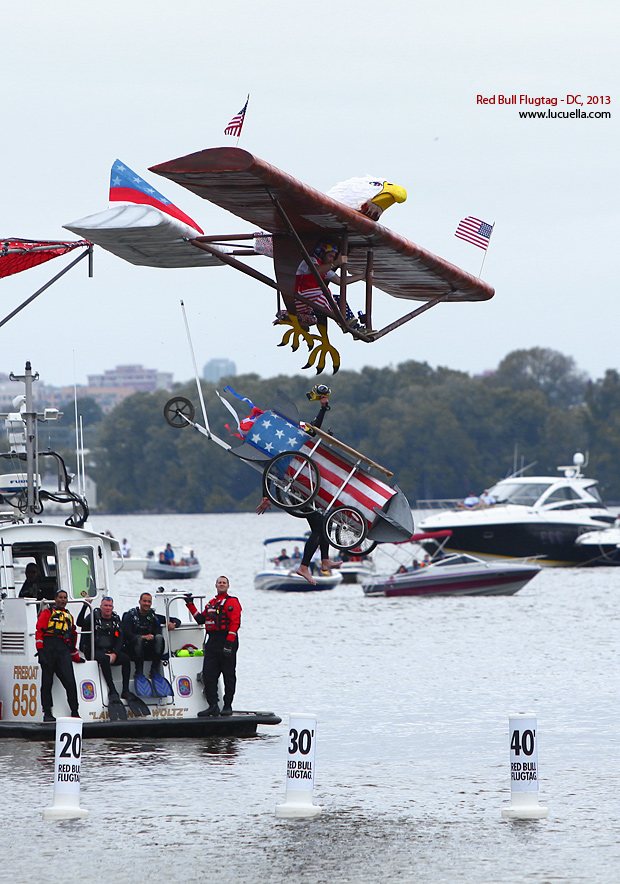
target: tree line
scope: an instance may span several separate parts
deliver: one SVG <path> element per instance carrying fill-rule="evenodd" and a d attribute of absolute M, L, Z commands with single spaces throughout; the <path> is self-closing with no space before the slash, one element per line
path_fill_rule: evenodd
<path fill-rule="evenodd" d="M 550 349 L 515 350 L 504 358 L 495 372 L 480 376 L 412 361 L 381 369 L 367 367 L 358 372 L 342 371 L 332 378 L 318 378 L 332 387 L 331 407 L 322 426 L 343 441 L 390 469 L 413 507 L 418 499 L 465 497 L 470 491 L 479 492 L 525 464 L 537 462 L 529 474 L 556 475 L 558 465 L 571 463 L 575 451 L 589 452 L 588 475 L 599 479 L 602 497 L 607 501 L 620 501 L 620 477 L 617 467 L 620 450 L 620 374 L 611 368 L 596 382 L 578 369 L 573 359 Z M 159 512 L 227 512 L 252 510 L 262 495 L 260 475 L 189 427 L 178 431 L 166 423 L 162 409 L 172 394 L 192 399 L 200 417 L 195 382 L 175 385 L 174 392 L 138 393 L 128 398 L 103 418 L 91 406 L 85 432 L 89 449 L 88 470 L 98 483 L 99 508 L 110 513 Z M 297 403 L 302 419 L 314 418 L 318 406 L 304 395 L 318 379 L 306 376 L 279 376 L 263 379 L 253 373 L 221 381 L 265 410 L 271 406 L 279 388 Z M 234 420 L 218 400 L 211 385 L 203 384 L 203 393 L 214 433 L 236 445 Z M 58 437 L 57 444 L 73 460 L 75 442 Z M 243 402 L 231 399 L 242 418 L 249 409 Z"/>

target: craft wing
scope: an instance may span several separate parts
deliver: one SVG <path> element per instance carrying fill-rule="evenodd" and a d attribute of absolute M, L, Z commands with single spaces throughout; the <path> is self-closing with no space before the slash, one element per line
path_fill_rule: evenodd
<path fill-rule="evenodd" d="M 189 244 L 188 240 L 196 236 L 198 231 L 173 217 L 151 206 L 130 204 L 120 206 L 62 225 L 66 229 L 86 238 L 102 248 L 135 265 L 163 268 L 177 268 L 207 266 L 225 266 L 217 258 L 200 251 Z"/>
<path fill-rule="evenodd" d="M 175 182 L 254 225 L 275 235 L 287 235 L 287 229 L 273 200 L 279 203 L 299 235 L 349 234 L 349 268 L 357 273 L 366 269 L 366 253 L 371 246 L 373 253 L 373 285 L 395 297 L 426 301 L 445 294 L 448 301 L 474 301 L 491 299 L 495 290 L 484 282 L 377 223 L 359 212 L 299 181 L 246 151 L 238 148 L 215 148 L 202 151 L 152 167 L 151 171 Z"/>
<path fill-rule="evenodd" d="M 87 241 L 60 242 L 56 241 L 35 241 L 14 238 L 0 239 L 0 279 L 26 270 L 69 252 L 76 248 L 89 248 L 91 243 Z"/>

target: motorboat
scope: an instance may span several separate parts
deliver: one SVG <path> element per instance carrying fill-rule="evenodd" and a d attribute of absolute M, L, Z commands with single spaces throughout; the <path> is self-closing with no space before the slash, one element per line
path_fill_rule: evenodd
<path fill-rule="evenodd" d="M 200 572 L 200 564 L 193 551 L 186 547 L 175 547 L 175 559 L 173 564 L 163 561 L 164 545 L 162 548 L 147 552 L 146 566 L 143 571 L 143 577 L 147 579 L 166 580 L 172 579 L 177 580 L 197 578 Z M 125 559 L 124 562 L 131 561 Z"/>
<path fill-rule="evenodd" d="M 370 555 L 358 556 L 343 552 L 337 560 L 341 563 L 339 569 L 342 576 L 342 582 L 345 584 L 360 584 L 371 579 L 376 570 L 374 561 Z"/>
<path fill-rule="evenodd" d="M 60 416 L 55 408 L 38 413 L 33 408 L 32 384 L 38 377 L 27 362 L 24 376 L 9 376 L 25 385 L 25 395 L 16 397 L 13 412 L 3 415 L 9 436 L 9 451 L 0 458 L 11 461 L 21 479 L 2 493 L 2 502 L 12 509 L 0 522 L 0 737 L 21 737 L 34 740 L 53 740 L 56 724 L 44 722 L 40 699 L 41 672 L 34 639 L 39 611 L 62 589 L 68 593 L 68 608 L 76 622 L 81 611 L 99 607 L 103 597 L 115 594 L 120 545 L 116 539 L 88 528 L 88 503 L 71 489 L 71 479 L 61 456 L 51 451 L 39 451 L 36 442 L 40 424 Z M 200 677 L 203 662 L 199 652 L 204 639 L 204 629 L 189 615 L 182 593 L 157 590 L 154 607 L 160 618 L 166 643 L 164 674 L 171 690 L 164 696 L 141 697 L 145 709 L 137 714 L 124 705 L 126 720 L 111 720 L 107 686 L 96 661 L 89 659 L 73 663 L 84 737 L 178 737 L 216 735 L 252 736 L 259 725 L 277 725 L 282 719 L 270 712 L 235 711 L 231 717 L 197 717 L 197 713 L 206 708 Z M 20 585 L 14 576 L 18 567 L 31 563 L 38 565 L 37 598 L 20 597 Z M 58 470 L 58 491 L 43 492 L 34 467 L 43 457 L 55 460 Z M 49 494 L 70 513 L 64 524 L 47 522 L 44 511 Z M 53 710 L 56 717 L 70 715 L 64 689 L 56 677 L 53 686 Z M 120 667 L 112 667 L 117 691 L 121 693 Z M 78 637 L 93 642 L 91 632 Z"/>
<path fill-rule="evenodd" d="M 600 531 L 614 523 L 616 517 L 604 506 L 597 488 L 597 480 L 583 476 L 584 456 L 578 452 L 573 459 L 573 465 L 557 467 L 561 477 L 513 475 L 497 483 L 486 493 L 491 504 L 478 503 L 470 507 L 463 504 L 427 516 L 418 524 L 421 531 L 451 530 L 451 537 L 447 545 L 454 550 L 474 553 L 485 557 L 536 558 L 545 565 L 593 564 L 590 550 L 576 543 L 577 538 L 586 532 Z"/>
<path fill-rule="evenodd" d="M 578 536 L 575 543 L 587 556 L 585 564 L 610 565 L 620 565 L 620 520 L 616 520 L 613 526 L 601 530 L 586 532 Z"/>
<path fill-rule="evenodd" d="M 255 575 L 254 584 L 256 589 L 289 592 L 302 592 L 328 590 L 333 588 L 342 582 L 342 576 L 339 570 L 323 572 L 316 566 L 311 565 L 313 577 L 316 582 L 312 584 L 295 571 L 301 563 L 301 557 L 295 558 L 286 554 L 286 549 L 280 545 L 287 543 L 304 545 L 307 537 L 271 537 L 264 541 L 264 568 Z M 281 549 L 280 556 L 273 555 L 279 545 Z"/>
<path fill-rule="evenodd" d="M 395 573 L 364 582 L 362 588 L 366 596 L 439 596 L 512 595 L 521 589 L 540 572 L 541 567 L 533 561 L 525 564 L 490 562 L 466 553 L 443 554 L 443 547 L 450 534 L 446 531 L 432 534 L 415 534 L 412 539 L 417 545 L 407 565 L 401 564 Z M 419 550 L 427 548 L 429 542 L 436 544 L 434 556 L 422 558 Z M 445 535 L 443 542 L 437 546 L 437 536 Z"/>

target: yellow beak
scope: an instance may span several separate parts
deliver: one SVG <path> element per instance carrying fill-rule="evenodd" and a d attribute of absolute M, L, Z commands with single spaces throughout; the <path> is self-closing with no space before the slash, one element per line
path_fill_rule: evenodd
<path fill-rule="evenodd" d="M 401 203 L 407 200 L 407 192 L 403 187 L 386 182 L 384 182 L 383 190 L 370 201 L 379 207 L 383 211 L 395 203 Z"/>

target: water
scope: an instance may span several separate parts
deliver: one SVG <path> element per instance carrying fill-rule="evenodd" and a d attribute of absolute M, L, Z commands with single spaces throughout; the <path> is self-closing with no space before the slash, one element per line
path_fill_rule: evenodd
<path fill-rule="evenodd" d="M 620 874 L 618 724 L 620 708 L 616 678 L 618 569 L 546 570 L 515 596 L 490 598 L 396 599 L 366 598 L 354 584 L 315 594 L 259 593 L 253 589 L 252 577 L 262 564 L 262 541 L 266 536 L 297 533 L 306 523 L 278 512 L 272 515 L 95 517 L 94 526 L 130 540 L 135 555 L 166 541 L 194 545 L 204 567 L 200 577 L 190 585 L 195 593 L 210 593 L 217 574 L 226 573 L 243 606 L 235 708 L 276 711 L 284 722 L 249 739 L 157 740 L 88 740 L 83 750 L 81 803 L 90 816 L 82 821 L 42 821 L 42 811 L 52 800 L 53 745 L 0 740 L 0 774 L 4 796 L 4 821 L 0 831 L 0 882 L 125 882 L 145 878 L 152 882 L 301 882 L 305 884 L 374 882 L 583 884 L 616 882 Z M 325 812 L 312 822 L 275 820 L 274 807 L 284 800 L 288 712 L 313 712 L 318 716 L 315 798 Z M 549 808 L 549 819 L 533 822 L 506 822 L 500 811 L 509 804 L 508 714 L 517 710 L 537 713 L 541 803 Z M 137 573 L 121 575 L 116 610 L 127 610 L 144 588 L 155 589 Z"/>

